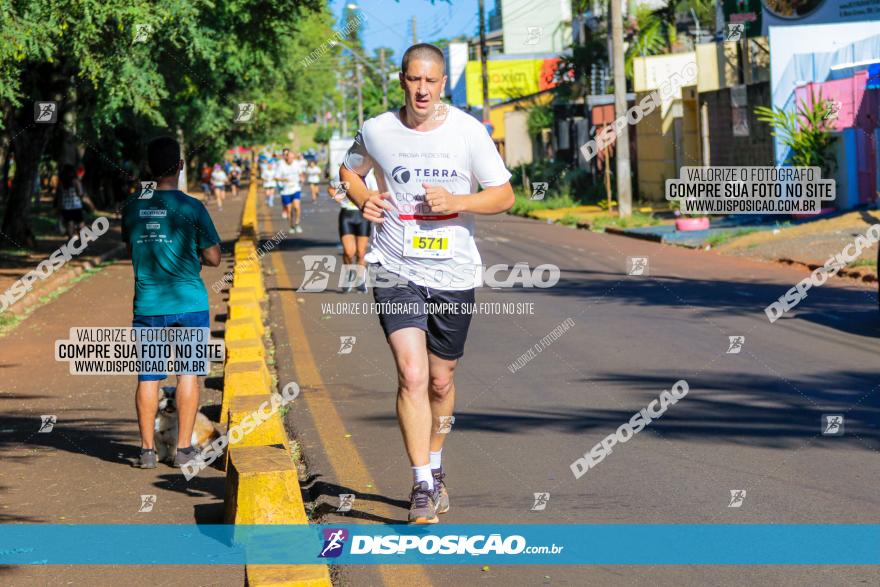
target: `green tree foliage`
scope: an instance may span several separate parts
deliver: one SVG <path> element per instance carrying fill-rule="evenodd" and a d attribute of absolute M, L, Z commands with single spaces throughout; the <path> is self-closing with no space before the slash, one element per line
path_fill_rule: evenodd
<path fill-rule="evenodd" d="M 630 42 L 625 55 L 625 70 L 627 78 L 633 78 L 633 62 L 636 57 L 662 54 L 668 52 L 675 40 L 675 27 L 665 20 L 669 15 L 663 11 L 655 11 L 644 5 L 639 5 L 627 23 L 628 35 Z"/>
<path fill-rule="evenodd" d="M 328 144 L 332 136 L 335 128 L 328 126 L 319 126 L 316 130 L 313 139 L 315 143 L 322 144 Z"/>
<path fill-rule="evenodd" d="M 759 106 L 754 109 L 759 121 L 770 124 L 773 128 L 772 135 L 779 138 L 783 145 L 789 148 L 790 152 L 786 163 L 795 166 L 817 166 L 822 169 L 823 177 L 829 177 L 835 170 L 836 162 L 832 150 L 834 139 L 830 132 L 833 126 L 830 116 L 832 112 L 832 104 L 820 96 L 811 95 L 810 100 L 801 101 L 793 111 L 776 110 L 770 107 Z"/>
<path fill-rule="evenodd" d="M 538 104 L 530 108 L 527 119 L 527 126 L 529 135 L 534 137 L 540 134 L 543 129 L 549 128 L 553 125 L 554 117 L 552 106 Z"/>
<path fill-rule="evenodd" d="M 157 133 L 183 134 L 189 160 L 218 158 L 227 145 L 263 139 L 279 126 L 314 112 L 315 97 L 326 92 L 326 82 L 320 71 L 297 71 L 298 60 L 331 38 L 332 18 L 321 0 L 166 0 L 162 2 L 138 0 L 0 0 L 0 101 L 3 105 L 1 128 L 16 159 L 16 175 L 7 200 L 2 229 L 6 240 L 31 246 L 34 240 L 27 223 L 31 192 L 43 159 L 58 159 L 64 155 L 45 152 L 62 135 L 86 150 L 87 177 L 124 176 L 131 181 L 135 170 L 122 161 L 127 158 L 140 165 L 144 140 Z M 59 104 L 59 124 L 34 125 L 33 101 L 56 100 Z M 252 124 L 234 124 L 236 105 L 243 101 L 257 104 L 257 114 Z M 145 32 L 145 38 L 135 41 L 138 30 Z"/>

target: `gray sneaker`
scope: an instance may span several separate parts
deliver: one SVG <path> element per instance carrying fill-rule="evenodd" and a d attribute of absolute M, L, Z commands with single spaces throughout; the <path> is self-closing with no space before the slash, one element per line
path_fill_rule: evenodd
<path fill-rule="evenodd" d="M 295 227 L 295 230 L 297 234 L 301 234 L 303 233 L 303 229 L 301 225 L 299 224 L 298 223 Z"/>
<path fill-rule="evenodd" d="M 142 447 L 139 460 L 136 466 L 143 469 L 153 469 L 157 467 L 157 455 L 155 449 L 143 449 Z"/>
<path fill-rule="evenodd" d="M 410 524 L 433 524 L 439 521 L 435 509 L 435 493 L 429 489 L 427 482 L 421 481 L 413 486 L 410 498 L 411 502 L 408 519 Z"/>
<path fill-rule="evenodd" d="M 196 460 L 199 455 L 199 451 L 194 449 L 188 454 L 183 453 L 178 449 L 175 454 L 173 466 L 178 467 L 182 467 L 183 465 L 195 460 Z"/>
<path fill-rule="evenodd" d="M 450 505 L 448 492 L 444 481 L 445 477 L 442 467 L 439 469 L 432 469 L 432 472 L 434 480 L 435 491 L 436 513 L 439 514 L 443 514 L 449 511 Z"/>

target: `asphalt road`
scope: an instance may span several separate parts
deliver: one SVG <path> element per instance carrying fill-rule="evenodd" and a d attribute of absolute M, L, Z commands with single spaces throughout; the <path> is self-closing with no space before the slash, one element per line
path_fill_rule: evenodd
<path fill-rule="evenodd" d="M 639 523 L 877 523 L 880 519 L 877 355 L 880 328 L 876 289 L 840 280 L 809 291 L 808 298 L 771 325 L 762 310 L 806 275 L 804 271 L 770 263 L 678 248 L 505 216 L 477 220 L 478 244 L 485 264 L 555 264 L 562 270 L 560 283 L 549 289 L 479 289 L 477 303 L 530 303 L 534 313 L 476 315 L 458 372 L 456 419 L 443 453 L 452 506 L 442 523 L 568 524 Z M 296 293 L 304 274 L 303 254 L 337 254 L 336 205 L 322 192 L 320 203 L 305 202 L 305 233 L 286 237 L 282 247 L 269 255 L 271 314 L 281 381 L 298 380 L 304 392 L 287 418 L 301 445 L 310 476 L 305 485 L 316 516 L 329 523 L 403 522 L 411 477 L 395 417 L 396 378 L 392 359 L 375 315 L 334 314 L 321 304 L 372 302 L 372 294 Z M 877 568 L 814 566 L 689 567 L 649 566 L 499 566 L 349 567 L 337 569 L 336 582 L 346 585 L 414 584 L 457 585 L 606 585 L 877 584 Z M 569 465 L 681 378 L 690 384 L 687 396 L 578 480 Z M 508 367 L 565 320 L 573 326 L 514 373 Z M 821 435 L 822 414 L 844 414 L 844 436 Z M 265 236 L 282 228 L 280 210 L 262 207 L 260 227 Z M 648 257 L 648 276 L 627 275 L 627 257 Z M 352 513 L 335 514 L 339 493 L 356 494 Z M 536 491 L 551 494 L 545 510 L 532 511 Z M 342 337 L 357 337 L 351 354 L 338 354 Z M 745 336 L 740 353 L 728 353 L 729 336 Z M 741 507 L 729 508 L 731 490 L 747 491 Z"/>

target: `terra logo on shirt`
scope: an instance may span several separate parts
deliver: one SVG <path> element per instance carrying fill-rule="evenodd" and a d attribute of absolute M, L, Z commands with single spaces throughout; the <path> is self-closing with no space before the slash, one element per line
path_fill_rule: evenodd
<path fill-rule="evenodd" d="M 402 166 L 396 166 L 392 171 L 392 176 L 394 180 L 398 183 L 404 184 L 409 182 L 411 175 L 410 171 L 406 167 Z"/>

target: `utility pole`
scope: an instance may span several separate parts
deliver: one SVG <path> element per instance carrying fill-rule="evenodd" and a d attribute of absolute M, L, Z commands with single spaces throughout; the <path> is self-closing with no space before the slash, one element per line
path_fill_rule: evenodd
<path fill-rule="evenodd" d="M 486 40 L 484 0 L 479 0 L 479 23 L 480 45 L 481 72 L 482 80 L 483 108 L 483 122 L 488 123 L 490 119 L 489 114 L 488 82 L 487 67 L 487 57 Z"/>
<path fill-rule="evenodd" d="M 348 138 L 347 119 L 346 96 L 346 86 L 344 82 L 341 82 L 342 111 L 342 138 Z"/>
<path fill-rule="evenodd" d="M 412 44 L 414 45 L 418 43 L 417 36 L 416 20 L 416 16 L 414 15 L 413 14 L 411 22 L 412 34 Z"/>
<path fill-rule="evenodd" d="M 388 76 L 386 71 L 385 52 L 385 48 L 380 48 L 380 67 L 381 71 L 380 75 L 382 83 L 383 97 L 383 111 L 388 111 L 388 91 L 387 86 Z"/>
<path fill-rule="evenodd" d="M 612 42 L 612 52 L 615 102 L 615 120 L 626 116 L 627 105 L 626 92 L 626 81 L 624 69 L 623 26 L 621 4 L 620 0 L 611 0 Z M 629 217 L 632 213 L 631 173 L 628 128 L 625 127 L 616 137 L 616 164 L 619 217 Z"/>
<path fill-rule="evenodd" d="M 356 87 L 357 91 L 358 113 L 358 127 L 359 129 L 363 127 L 363 111 L 362 88 L 362 67 L 360 63 L 356 63 Z"/>

